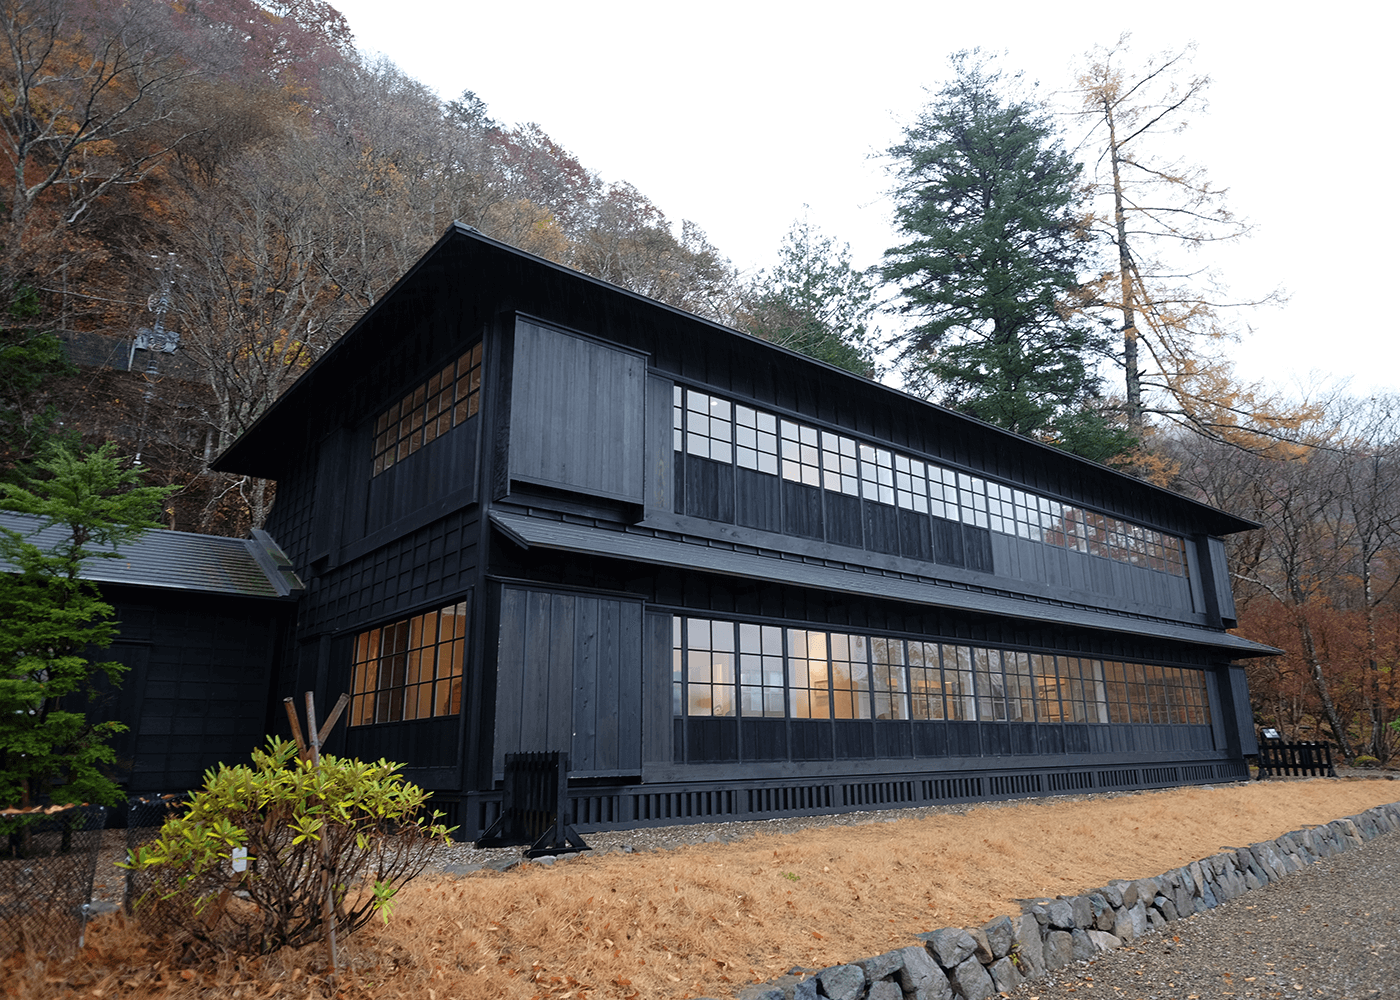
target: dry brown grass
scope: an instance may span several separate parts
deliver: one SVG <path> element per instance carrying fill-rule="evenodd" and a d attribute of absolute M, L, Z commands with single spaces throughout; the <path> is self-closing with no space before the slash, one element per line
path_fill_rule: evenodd
<path fill-rule="evenodd" d="M 1078 802 L 1047 800 L 855 827 L 841 826 L 637 855 L 583 856 L 549 868 L 531 865 L 504 873 L 481 872 L 459 879 L 423 879 L 405 888 L 389 926 L 372 925 L 348 941 L 350 973 L 341 977 L 340 994 L 353 997 L 482 998 L 727 996 L 742 985 L 775 977 L 794 965 L 821 967 L 907 945 L 916 933 L 940 927 L 979 924 L 994 916 L 1019 912 L 1016 898 L 1075 893 L 1113 880 L 1154 875 L 1204 856 L 1395 801 L 1398 787 L 1388 781 L 1312 781 L 1170 791 Z M 62 996 L 291 997 L 322 993 L 323 950 L 315 947 L 245 966 L 231 960 L 197 969 L 183 968 L 120 918 L 108 918 L 89 929 L 89 946 L 78 960 L 48 968 L 15 964 L 0 971 L 6 994 L 29 998 Z"/>

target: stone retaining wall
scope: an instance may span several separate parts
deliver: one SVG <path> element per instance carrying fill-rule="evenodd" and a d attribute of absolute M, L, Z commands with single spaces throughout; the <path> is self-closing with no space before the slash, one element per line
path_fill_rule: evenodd
<path fill-rule="evenodd" d="M 1075 961 L 1085 961 L 1194 914 L 1201 913 L 1281 878 L 1315 861 L 1347 851 L 1383 833 L 1400 829 L 1400 803 L 1393 803 L 1311 829 L 1291 832 L 1271 841 L 1231 849 L 1153 878 L 1115 882 L 1080 896 L 1024 901 L 1023 912 L 1015 918 L 1002 916 L 978 928 L 945 928 L 917 936 L 923 943 L 798 977 L 794 975 L 739 991 L 739 1000 L 982 1000 Z"/>

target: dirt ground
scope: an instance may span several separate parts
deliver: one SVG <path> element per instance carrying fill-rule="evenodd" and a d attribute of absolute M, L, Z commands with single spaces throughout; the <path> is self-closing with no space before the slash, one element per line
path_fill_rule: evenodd
<path fill-rule="evenodd" d="M 641 998 L 728 997 L 744 985 L 769 979 L 798 966 L 815 969 L 905 946 L 920 932 L 947 926 L 971 926 L 1021 909 L 1017 899 L 1078 893 L 1117 878 L 1149 877 L 1228 847 L 1242 846 L 1400 799 L 1400 786 L 1391 781 L 1318 779 L 1164 791 L 1093 800 L 1038 800 L 915 819 L 817 829 L 637 854 L 583 855 L 556 863 L 420 880 L 404 889 L 388 926 L 372 925 L 345 943 L 353 973 L 340 977 L 339 994 L 358 997 L 487 998 Z M 5 993 L 17 996 L 295 996 L 313 993 L 324 963 L 322 948 L 280 955 L 246 969 L 227 959 L 216 969 L 181 969 L 118 916 L 92 924 L 83 956 L 56 969 L 5 969 Z"/>

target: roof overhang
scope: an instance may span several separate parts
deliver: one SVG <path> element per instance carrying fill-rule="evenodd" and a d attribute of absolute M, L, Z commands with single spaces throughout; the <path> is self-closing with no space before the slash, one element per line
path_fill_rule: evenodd
<path fill-rule="evenodd" d="M 935 581 L 888 575 L 877 570 L 862 571 L 845 563 L 839 566 L 779 553 L 736 549 L 504 512 L 492 511 L 490 522 L 518 546 L 609 557 L 632 561 L 861 596 L 872 596 L 918 605 L 1179 642 L 1218 650 L 1233 657 L 1275 656 L 1283 651 L 1225 632 L 1170 621 L 1123 615 L 1076 606 L 1063 605 L 944 585 Z"/>
<path fill-rule="evenodd" d="M 296 600 L 304 588 L 285 554 L 268 533 L 253 528 L 252 538 L 244 539 L 153 529 L 118 548 L 96 553 L 82 564 L 81 579 L 97 583 L 275 600 Z M 11 512 L 0 512 L 0 527 L 18 533 L 23 541 L 46 550 L 64 543 L 68 529 L 40 518 Z M 14 569 L 0 559 L 0 570 Z"/>

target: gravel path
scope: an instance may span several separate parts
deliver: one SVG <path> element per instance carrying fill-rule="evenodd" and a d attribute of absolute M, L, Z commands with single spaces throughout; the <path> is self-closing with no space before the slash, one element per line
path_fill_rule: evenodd
<path fill-rule="evenodd" d="M 1400 834 L 1390 832 L 1337 858 L 1326 859 L 1217 909 L 1174 924 L 1123 949 L 1023 985 L 1013 996 L 1037 1000 L 1181 1000 L 1226 998 L 1326 997 L 1335 1000 L 1400 999 Z"/>
<path fill-rule="evenodd" d="M 733 821 L 639 828 L 630 830 L 591 832 L 580 834 L 595 854 L 614 852 L 628 853 L 655 850 L 666 850 L 689 844 L 738 841 L 754 836 L 787 834 L 810 828 L 890 823 L 903 819 L 916 819 L 938 814 L 965 814 L 973 809 L 1014 808 L 1039 799 L 1015 799 L 1006 801 L 961 803 L 748 821 Z M 523 848 L 478 849 L 470 842 L 455 842 L 437 850 L 430 868 L 443 873 L 458 874 L 485 867 L 501 868 L 520 861 Z M 1055 797 L 1057 802 L 1080 801 L 1150 795 L 1155 792 L 1134 790 L 1091 793 Z"/>

